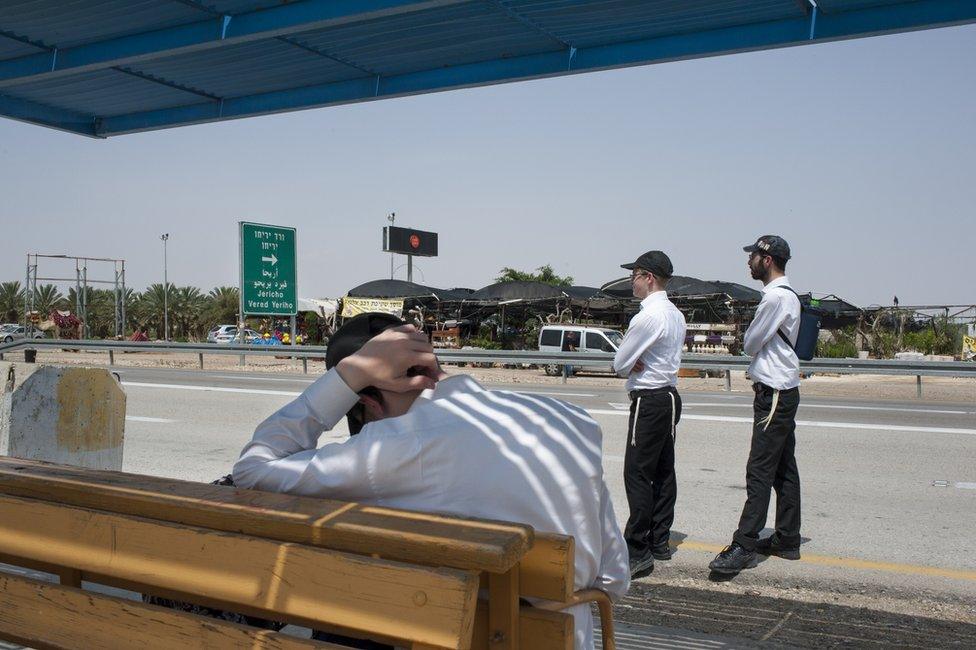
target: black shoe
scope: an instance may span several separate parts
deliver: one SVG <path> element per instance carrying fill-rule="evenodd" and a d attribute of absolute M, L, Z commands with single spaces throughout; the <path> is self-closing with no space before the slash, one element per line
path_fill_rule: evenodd
<path fill-rule="evenodd" d="M 757 541 L 756 550 L 757 553 L 768 556 L 775 556 L 789 560 L 800 560 L 800 550 L 799 545 L 793 546 L 788 546 L 781 543 L 778 535 L 774 535 L 761 539 Z"/>
<path fill-rule="evenodd" d="M 637 558 L 631 557 L 629 562 L 631 579 L 649 574 L 653 571 L 654 565 L 654 557 L 651 551 L 649 550 Z"/>
<path fill-rule="evenodd" d="M 658 545 L 652 548 L 652 555 L 655 560 L 664 561 L 669 561 L 672 557 L 672 551 L 668 543 L 663 543 L 665 544 Z"/>
<path fill-rule="evenodd" d="M 752 568 L 755 565 L 756 553 L 748 550 L 734 541 L 715 557 L 715 558 L 709 565 L 709 569 L 717 573 L 726 574 L 734 574 L 748 568 Z"/>

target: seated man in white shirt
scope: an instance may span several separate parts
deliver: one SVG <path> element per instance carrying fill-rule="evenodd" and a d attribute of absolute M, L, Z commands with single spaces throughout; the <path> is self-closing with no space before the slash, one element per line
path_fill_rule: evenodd
<path fill-rule="evenodd" d="M 628 555 L 602 474 L 602 430 L 583 409 L 555 399 L 506 391 L 488 391 L 467 375 L 448 376 L 441 370 L 424 333 L 387 314 L 364 314 L 347 321 L 331 339 L 326 358 L 327 372 L 297 398 L 260 424 L 232 470 L 235 483 L 241 487 L 524 523 L 539 531 L 573 535 L 576 543 L 575 567 L 576 589 L 598 587 L 615 599 L 625 595 L 629 585 Z M 571 608 L 576 620 L 576 649 L 593 648 L 592 619 L 587 605 Z M 347 414 L 351 438 L 317 447 L 319 435 L 336 425 Z"/>

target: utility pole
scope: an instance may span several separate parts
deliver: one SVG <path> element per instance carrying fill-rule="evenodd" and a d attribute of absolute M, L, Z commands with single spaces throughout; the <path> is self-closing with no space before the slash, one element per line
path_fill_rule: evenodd
<path fill-rule="evenodd" d="M 390 267 L 391 271 L 390 280 L 394 279 L 394 254 L 395 253 L 391 252 L 391 256 Z M 395 212 L 391 212 L 387 218 L 391 225 L 391 227 L 395 224 Z"/>
<path fill-rule="evenodd" d="M 169 233 L 164 233 L 160 237 L 164 245 L 164 340 L 169 343 L 168 310 L 168 281 L 167 258 L 167 244 L 169 236 Z"/>

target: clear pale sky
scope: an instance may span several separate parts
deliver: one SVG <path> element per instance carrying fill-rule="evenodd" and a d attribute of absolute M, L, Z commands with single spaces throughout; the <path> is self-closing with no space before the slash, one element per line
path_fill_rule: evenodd
<path fill-rule="evenodd" d="M 379 250 L 387 213 L 396 211 L 397 224 L 440 232 L 440 258 L 417 259 L 414 280 L 439 287 L 488 285 L 503 265 L 527 270 L 548 263 L 580 284 L 597 285 L 625 274 L 618 265 L 653 247 L 669 252 L 677 274 L 750 283 L 742 246 L 764 233 L 786 236 L 795 253 L 788 272 L 797 290 L 837 294 L 863 306 L 889 303 L 896 293 L 902 304 L 974 303 L 976 168 L 976 25 L 426 95 L 95 140 L 0 118 L 0 280 L 24 280 L 27 252 L 126 258 L 128 285 L 139 290 L 163 277 L 161 233 L 169 232 L 169 280 L 202 288 L 237 284 L 237 221 L 246 220 L 297 227 L 299 242 L 299 296 L 336 298 L 358 283 L 389 276 L 390 258 Z M 66 272 L 52 263 L 41 275 Z"/>

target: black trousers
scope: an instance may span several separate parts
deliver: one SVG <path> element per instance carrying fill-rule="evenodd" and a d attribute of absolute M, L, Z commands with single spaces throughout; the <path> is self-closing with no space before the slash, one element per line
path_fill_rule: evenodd
<path fill-rule="evenodd" d="M 757 382 L 754 386 L 754 423 L 751 448 L 746 471 L 747 499 L 733 540 L 749 550 L 755 550 L 759 532 L 765 527 L 771 488 L 777 493 L 775 531 L 781 542 L 788 546 L 800 545 L 800 480 L 795 455 L 795 418 L 800 399 L 798 388 L 778 391 Z"/>
<path fill-rule="evenodd" d="M 673 520 L 677 491 L 675 471 L 675 427 L 681 416 L 681 399 L 674 386 L 660 389 L 632 392 L 628 435 L 624 467 L 625 486 L 630 512 L 624 535 L 631 557 L 639 557 L 653 547 L 667 545 Z"/>

